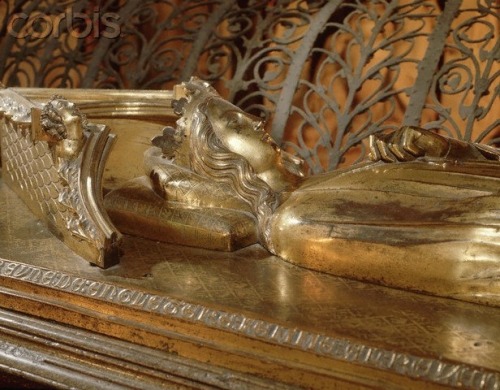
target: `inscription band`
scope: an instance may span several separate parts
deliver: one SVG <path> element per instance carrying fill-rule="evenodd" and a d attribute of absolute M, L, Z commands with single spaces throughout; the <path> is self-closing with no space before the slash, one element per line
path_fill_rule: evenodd
<path fill-rule="evenodd" d="M 460 388 L 500 390 L 500 373 L 488 371 L 463 364 L 456 364 L 358 344 L 351 341 L 314 333 L 296 328 L 291 328 L 261 320 L 250 318 L 241 314 L 208 308 L 201 305 L 146 292 L 116 286 L 108 283 L 91 280 L 77 276 L 11 261 L 0 259 L 0 276 L 24 281 L 96 299 L 139 309 L 147 312 L 156 313 L 192 322 L 281 345 L 296 348 L 323 356 L 392 372 L 414 378 Z"/>

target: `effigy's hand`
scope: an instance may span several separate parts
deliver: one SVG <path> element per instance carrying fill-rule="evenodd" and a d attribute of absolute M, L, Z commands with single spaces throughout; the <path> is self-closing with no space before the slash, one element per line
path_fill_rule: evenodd
<path fill-rule="evenodd" d="M 421 157 L 445 157 L 449 151 L 450 145 L 448 139 L 428 130 L 410 126 L 406 126 L 388 134 L 377 134 L 370 136 L 369 143 L 369 147 L 370 151 L 369 156 L 372 161 L 398 162 L 411 161 Z"/>

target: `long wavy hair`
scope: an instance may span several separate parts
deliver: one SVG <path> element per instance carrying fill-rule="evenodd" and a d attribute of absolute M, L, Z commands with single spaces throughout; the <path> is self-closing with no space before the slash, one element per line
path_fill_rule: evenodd
<path fill-rule="evenodd" d="M 279 204 L 278 195 L 262 180 L 255 174 L 253 169 L 247 161 L 241 156 L 228 150 L 218 139 L 206 114 L 206 105 L 200 104 L 194 112 L 191 121 L 190 147 L 191 153 L 190 161 L 192 170 L 201 175 L 212 178 L 229 184 L 243 200 L 250 205 L 257 219 L 259 228 L 259 234 L 264 245 L 270 246 L 267 225 L 269 219 Z"/>

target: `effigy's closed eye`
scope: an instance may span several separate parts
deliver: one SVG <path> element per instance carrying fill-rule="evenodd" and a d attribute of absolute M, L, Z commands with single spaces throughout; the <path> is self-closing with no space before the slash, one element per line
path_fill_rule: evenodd
<path fill-rule="evenodd" d="M 227 115 L 227 120 L 226 124 L 228 128 L 237 132 L 238 133 L 242 132 L 241 131 L 241 126 L 240 121 L 237 115 Z"/>

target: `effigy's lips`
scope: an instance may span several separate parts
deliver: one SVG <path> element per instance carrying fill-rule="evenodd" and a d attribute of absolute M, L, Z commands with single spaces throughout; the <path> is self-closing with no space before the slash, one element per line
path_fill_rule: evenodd
<path fill-rule="evenodd" d="M 38 219 L 46 223 L 52 232 L 69 247 L 82 257 L 99 267 L 106 268 L 119 262 L 119 246 L 121 235 L 112 224 L 104 210 L 102 196 L 102 177 L 106 160 L 115 137 L 106 126 L 89 124 L 74 104 L 61 97 L 55 97 L 45 105 L 32 102 L 10 89 L 0 89 L 0 125 L 2 178 L 8 185 L 24 202 Z"/>

